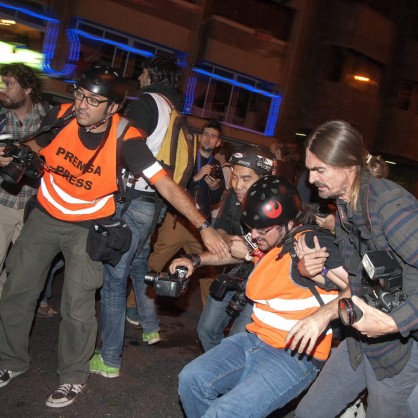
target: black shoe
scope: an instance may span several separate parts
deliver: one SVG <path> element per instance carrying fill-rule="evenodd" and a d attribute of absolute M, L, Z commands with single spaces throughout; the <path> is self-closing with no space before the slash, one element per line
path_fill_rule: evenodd
<path fill-rule="evenodd" d="M 62 384 L 47 398 L 46 405 L 50 407 L 57 408 L 64 407 L 69 405 L 73 403 L 78 394 L 80 394 L 85 386 L 84 384 Z"/>
<path fill-rule="evenodd" d="M 0 388 L 6 386 L 11 380 L 20 375 L 24 373 L 27 369 L 21 371 L 15 372 L 9 370 L 4 369 L 0 371 Z"/>

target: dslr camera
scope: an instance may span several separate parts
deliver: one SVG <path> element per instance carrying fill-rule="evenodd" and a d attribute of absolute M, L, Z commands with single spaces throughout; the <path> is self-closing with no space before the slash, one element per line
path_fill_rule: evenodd
<path fill-rule="evenodd" d="M 0 177 L 7 183 L 14 185 L 20 182 L 20 181 L 24 175 L 36 179 L 42 176 L 43 172 L 44 161 L 27 145 L 20 144 L 18 145 L 10 144 L 5 146 L 4 150 L 4 157 L 11 157 L 12 161 L 6 166 L 0 168 Z"/>
<path fill-rule="evenodd" d="M 182 266 L 178 266 L 174 274 L 163 272 L 158 273 L 152 270 L 148 272 L 145 276 L 144 280 L 146 284 L 154 287 L 157 295 L 176 298 L 185 293 L 188 287 L 189 279 L 185 277 L 188 271 L 186 267 Z"/>
<path fill-rule="evenodd" d="M 365 253 L 362 260 L 363 266 L 368 276 L 364 282 L 363 287 L 365 295 L 362 298 L 368 305 L 385 313 L 389 313 L 407 298 L 402 291 L 402 268 L 392 251 L 387 250 L 385 251 L 370 251 Z M 361 310 L 356 306 L 350 298 L 344 298 L 339 301 L 339 315 L 342 321 L 346 325 L 351 325 L 360 320 L 363 314 Z"/>
<path fill-rule="evenodd" d="M 212 297 L 217 300 L 223 300 L 224 297 L 228 290 L 236 290 L 236 291 L 225 309 L 226 313 L 233 318 L 237 318 L 245 307 L 248 301 L 245 294 L 245 291 L 247 279 L 243 279 L 237 276 L 229 274 L 218 274 L 212 283 L 209 290 Z"/>
<path fill-rule="evenodd" d="M 212 165 L 211 168 L 210 174 L 209 174 L 212 178 L 217 179 L 221 179 L 223 178 L 223 174 L 221 166 L 217 165 Z"/>

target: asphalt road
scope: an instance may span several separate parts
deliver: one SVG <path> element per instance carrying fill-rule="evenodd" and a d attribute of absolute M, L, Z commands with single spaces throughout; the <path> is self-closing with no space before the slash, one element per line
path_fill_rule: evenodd
<path fill-rule="evenodd" d="M 197 337 L 196 328 L 201 310 L 200 292 L 198 283 L 192 283 L 188 294 L 177 299 L 158 298 L 158 309 L 161 321 L 161 342 L 151 346 L 142 342 L 140 329 L 127 323 L 124 346 L 123 360 L 120 377 L 109 379 L 96 375 L 91 375 L 86 387 L 73 404 L 65 408 L 55 409 L 46 406 L 45 401 L 48 395 L 59 386 L 59 381 L 56 373 L 59 318 L 35 318 L 31 337 L 31 367 L 26 373 L 16 378 L 8 385 L 0 390 L 0 417 L 61 417 L 65 418 L 78 417 L 133 417 L 156 418 L 180 418 L 184 417 L 177 393 L 177 377 L 183 366 L 202 353 Z M 54 281 L 53 288 L 53 296 L 49 304 L 59 311 L 63 274 L 58 274 Z M 285 411 L 273 414 L 275 418 L 293 416 Z M 100 304 L 98 303 L 98 316 Z"/>

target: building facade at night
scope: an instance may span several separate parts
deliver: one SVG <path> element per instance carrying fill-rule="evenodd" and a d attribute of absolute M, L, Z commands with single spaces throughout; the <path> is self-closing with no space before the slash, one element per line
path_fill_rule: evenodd
<path fill-rule="evenodd" d="M 201 127 L 206 118 L 215 117 L 223 123 L 226 137 L 235 140 L 268 145 L 277 138 L 299 145 L 307 133 L 326 120 L 338 118 L 352 122 L 362 133 L 370 150 L 381 153 L 397 164 L 392 168 L 396 179 L 418 195 L 418 147 L 416 143 L 418 136 L 418 6 L 415 0 L 99 0 L 0 0 L 0 44 L 8 58 L 33 51 L 29 59 L 50 77 L 44 87 L 59 100 L 71 91 L 71 81 L 87 66 L 93 63 L 107 64 L 119 69 L 129 81 L 129 96 L 135 96 L 142 62 L 147 57 L 164 54 L 176 56 L 183 67 L 182 90 L 185 96 L 184 110 L 196 128 Z"/>

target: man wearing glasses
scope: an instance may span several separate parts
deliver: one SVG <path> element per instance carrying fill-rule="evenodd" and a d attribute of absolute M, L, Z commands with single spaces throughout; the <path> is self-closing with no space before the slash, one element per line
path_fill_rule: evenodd
<path fill-rule="evenodd" d="M 114 194 L 117 190 L 116 174 L 117 166 L 117 127 L 121 119 L 116 113 L 124 99 L 126 91 L 126 82 L 110 67 L 97 66 L 85 71 L 75 88 L 75 103 L 59 106 L 50 111 L 43 124 L 57 128 L 31 142 L 32 149 L 41 149 L 40 153 L 45 159 L 45 170 L 37 196 L 37 207 L 32 211 L 7 259 L 6 265 L 8 276 L 0 302 L 0 387 L 6 386 L 12 379 L 27 371 L 29 367 L 29 335 L 37 300 L 51 261 L 61 250 L 65 260 L 65 272 L 61 306 L 61 320 L 58 349 L 60 386 L 48 397 L 46 404 L 50 407 L 58 408 L 70 405 L 81 392 L 89 376 L 89 360 L 93 354 L 97 331 L 97 323 L 95 315 L 95 292 L 103 283 L 103 266 L 101 262 L 93 261 L 86 251 L 88 228 L 93 220 L 112 217 L 115 212 Z M 165 173 L 146 145 L 145 139 L 138 130 L 128 124 L 123 132 L 121 154 L 125 167 L 136 176 L 143 175 L 160 193 L 186 216 L 196 228 L 201 227 L 205 220 L 197 211 L 192 201 Z M 227 247 L 213 228 L 203 228 L 202 238 L 206 245 L 224 259 L 227 253 Z"/>
<path fill-rule="evenodd" d="M 185 413 L 189 417 L 214 416 L 265 417 L 275 410 L 282 407 L 307 388 L 317 375 L 328 357 L 331 346 L 332 331 L 328 329 L 314 345 L 309 345 L 310 355 L 304 354 L 304 347 L 300 347 L 300 355 L 288 349 L 287 334 L 297 321 L 318 310 L 321 303 L 333 300 L 339 294 L 333 283 L 322 274 L 308 280 L 300 274 L 298 268 L 303 261 L 296 257 L 294 246 L 303 236 L 310 247 L 316 240 L 327 247 L 329 256 L 326 262 L 326 268 L 343 275 L 338 250 L 332 242 L 332 237 L 315 230 L 313 214 L 303 210 L 297 189 L 285 179 L 273 176 L 264 176 L 250 187 L 241 209 L 241 220 L 251 231 L 251 237 L 265 254 L 258 262 L 249 278 L 246 289 L 246 296 L 254 302 L 252 320 L 245 333 L 239 333 L 224 339 L 221 343 L 187 365 L 179 375 L 179 393 Z"/>

